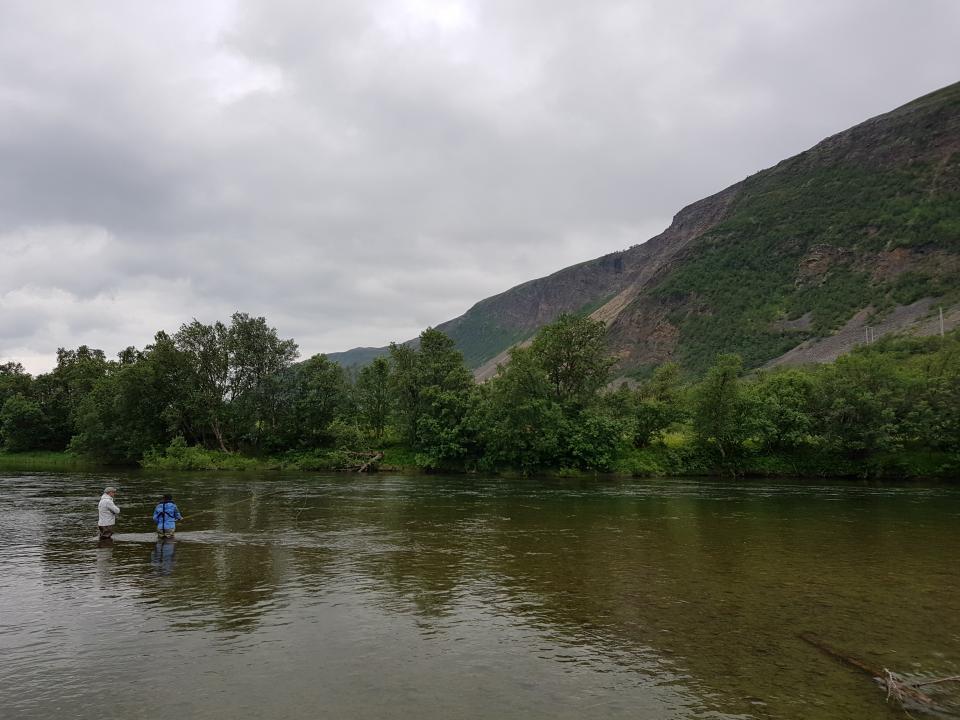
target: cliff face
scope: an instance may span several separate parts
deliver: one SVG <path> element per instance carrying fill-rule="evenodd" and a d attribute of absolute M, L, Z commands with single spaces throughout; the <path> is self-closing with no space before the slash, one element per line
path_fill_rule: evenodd
<path fill-rule="evenodd" d="M 636 371 L 672 358 L 694 372 L 706 368 L 719 352 L 740 352 L 749 367 L 782 360 L 828 360 L 852 347 L 851 342 L 834 344 L 834 353 L 790 353 L 799 346 L 812 347 L 842 331 L 852 339 L 867 336 L 855 329 L 868 325 L 883 330 L 929 331 L 929 315 L 944 304 L 950 320 L 960 289 L 960 84 L 956 84 L 826 139 L 811 149 L 741 182 L 724 216 L 674 257 L 673 263 L 608 324 L 610 341 L 625 372 Z M 929 308 L 926 313 L 902 311 L 909 306 Z"/>
<path fill-rule="evenodd" d="M 874 327 L 874 337 L 891 330 L 930 332 L 932 315 L 943 305 L 949 327 L 960 314 L 960 82 L 824 140 L 811 149 L 681 210 L 667 230 L 645 243 L 537 279 L 480 302 L 462 316 L 438 326 L 453 337 L 480 379 L 491 376 L 511 345 L 527 339 L 562 312 L 589 314 L 608 325 L 608 340 L 622 374 L 642 374 L 663 361 L 676 360 L 692 372 L 703 371 L 719 352 L 740 352 L 748 366 L 831 359 L 867 336 L 864 327 Z M 330 357 L 348 362 L 349 353 Z"/>

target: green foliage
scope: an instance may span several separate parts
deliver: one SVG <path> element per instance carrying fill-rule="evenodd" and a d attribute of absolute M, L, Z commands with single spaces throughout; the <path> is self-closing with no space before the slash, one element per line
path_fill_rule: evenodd
<path fill-rule="evenodd" d="M 528 474 L 555 464 L 560 454 L 560 437 L 564 419 L 563 410 L 553 396 L 553 389 L 546 371 L 531 348 L 513 348 L 510 354 L 510 360 L 485 387 L 478 405 L 476 421 L 484 451 L 483 465 L 489 469 L 511 468 Z"/>
<path fill-rule="evenodd" d="M 379 444 L 384 438 L 391 413 L 392 405 L 390 393 L 390 369 L 388 361 L 384 358 L 376 358 L 373 362 L 360 370 L 355 387 L 355 397 L 359 420 L 375 442 Z"/>
<path fill-rule="evenodd" d="M 490 382 L 480 398 L 478 413 L 478 431 L 484 450 L 483 465 L 493 468 L 509 467 L 527 473 L 550 467 L 607 471 L 614 463 L 626 430 L 622 409 L 613 402 L 603 402 L 598 394 L 605 384 L 612 361 L 607 354 L 603 342 L 603 324 L 586 318 L 563 314 L 557 321 L 543 328 L 529 347 L 512 349 L 509 361 Z"/>
<path fill-rule="evenodd" d="M 29 396 L 32 379 L 30 375 L 26 373 L 23 367 L 20 363 L 8 362 L 6 363 L 0 363 L 0 408 L 2 408 L 7 399 L 18 394 L 25 396 Z"/>
<path fill-rule="evenodd" d="M 591 402 L 599 390 L 606 385 L 614 360 L 608 355 L 605 344 L 605 327 L 602 322 L 563 313 L 552 323 L 542 328 L 531 345 L 534 356 L 547 375 L 554 398 L 567 408 L 584 408 Z"/>
<path fill-rule="evenodd" d="M 492 381 L 477 387 L 450 338 L 437 330 L 425 330 L 417 347 L 394 347 L 391 358 L 371 365 L 352 382 L 347 372 L 321 355 L 290 366 L 292 342 L 272 341 L 264 323 L 235 315 L 245 358 L 225 327 L 190 325 L 187 341 L 160 334 L 143 351 L 127 347 L 113 363 L 88 348 L 61 352 L 56 370 L 33 379 L 14 365 L 0 366 L 0 387 L 9 390 L 0 409 L 1 468 L 12 458 L 34 458 L 36 448 L 61 448 L 63 426 L 72 426 L 71 455 L 43 455 L 57 468 L 66 457 L 141 464 L 150 469 L 193 470 L 293 469 L 326 470 L 355 467 L 373 442 L 385 449 L 384 467 L 573 474 L 615 472 L 637 475 L 705 474 L 719 471 L 745 474 L 878 476 L 927 474 L 947 477 L 960 471 L 960 330 L 943 337 L 886 337 L 828 365 L 743 374 L 743 364 L 736 355 L 721 355 L 702 381 L 690 385 L 673 363 L 658 367 L 641 382 L 608 391 L 605 384 L 609 364 L 598 325 L 589 319 L 563 316 L 524 348 L 515 348 Z M 215 416 L 225 439 L 243 451 L 225 452 L 210 425 Z M 272 355 L 270 363 L 249 356 L 255 346 Z M 201 368 L 227 370 L 224 377 L 201 376 Z M 211 387 L 224 394 L 213 404 Z"/>
<path fill-rule="evenodd" d="M 626 444 L 624 440 L 625 426 L 621 420 L 604 413 L 598 408 L 593 407 L 583 410 L 574 419 L 566 418 L 561 426 L 560 441 L 560 456 L 562 466 L 604 472 L 610 472 Z"/>
<path fill-rule="evenodd" d="M 795 369 L 788 369 L 780 371 L 760 374 L 757 380 L 750 388 L 753 394 L 754 426 L 756 444 L 761 450 L 778 452 L 799 450 L 814 445 L 818 439 L 814 435 L 817 423 L 813 410 L 817 396 L 817 385 L 818 375 L 813 372 Z"/>
<path fill-rule="evenodd" d="M 416 444 L 417 428 L 420 411 L 418 368 L 418 355 L 416 350 L 410 346 L 391 343 L 390 348 L 389 389 L 392 400 L 395 421 L 402 440 L 407 446 Z"/>
<path fill-rule="evenodd" d="M 190 446 L 182 436 L 178 436 L 163 450 L 150 450 L 145 453 L 142 463 L 144 468 L 152 470 L 178 470 L 182 471 L 203 470 L 247 470 L 256 469 L 258 464 L 256 460 L 239 455 L 206 449 L 198 446 Z"/>
<path fill-rule="evenodd" d="M 851 355 L 839 359 L 830 371 L 824 374 L 820 389 L 821 404 L 819 411 L 825 442 L 831 447 L 846 454 L 859 455 L 900 449 L 903 445 L 905 427 L 903 423 L 917 389 L 915 380 L 883 354 L 872 353 Z"/>
<path fill-rule="evenodd" d="M 80 471 L 97 469 L 98 465 L 87 458 L 66 452 L 46 451 L 29 451 L 16 453 L 0 452 L 0 469 L 10 471 L 38 470 L 47 471 Z"/>
<path fill-rule="evenodd" d="M 353 416 L 350 400 L 350 388 L 344 368 L 321 355 L 315 355 L 297 366 L 279 371 L 270 379 L 270 386 L 276 389 L 276 406 L 269 418 L 262 420 L 266 425 L 263 435 L 263 445 L 269 451 L 293 448 L 304 449 L 325 447 L 337 444 L 338 430 L 331 428 L 334 422 L 344 417 Z"/>
<path fill-rule="evenodd" d="M 136 463 L 147 449 L 165 446 L 176 434 L 189 431 L 190 424 L 186 419 L 186 409 L 182 407 L 182 401 L 191 385 L 186 358 L 175 347 L 171 338 L 161 331 L 156 335 L 154 343 L 142 352 L 121 352 L 121 362 L 97 382 L 79 405 L 76 415 L 76 432 L 69 446 L 75 452 L 91 456 L 108 463 Z"/>
<path fill-rule="evenodd" d="M 268 327 L 264 318 L 252 318 L 244 313 L 234 313 L 229 327 L 218 321 L 208 326 L 196 320 L 189 324 L 182 325 L 175 337 L 176 348 L 188 359 L 190 379 L 187 409 L 201 434 L 199 439 L 206 444 L 209 432 L 211 443 L 224 452 L 242 444 L 259 449 L 264 434 L 274 429 L 281 409 L 283 392 L 281 375 L 298 356 L 297 345 L 291 340 L 280 340 L 273 328 Z"/>
<path fill-rule="evenodd" d="M 420 335 L 418 348 L 392 344 L 388 385 L 399 433 L 403 442 L 416 451 L 419 465 L 426 468 L 437 469 L 455 466 L 474 453 L 474 441 L 469 418 L 474 400 L 474 382 L 451 338 L 438 330 L 429 328 Z"/>
<path fill-rule="evenodd" d="M 693 429 L 700 444 L 716 452 L 722 465 L 728 465 L 743 451 L 750 432 L 749 423 L 751 418 L 749 398 L 740 379 L 742 361 L 737 355 L 721 355 L 704 380 L 695 388 L 692 412 Z"/>
<path fill-rule="evenodd" d="M 790 317 L 797 318 L 809 311 L 812 316 L 812 331 L 818 335 L 826 335 L 840 327 L 856 310 L 865 307 L 873 301 L 879 301 L 879 296 L 871 285 L 867 273 L 854 271 L 846 267 L 839 267 L 829 272 L 821 281 L 797 290 L 785 298 L 784 305 Z"/>
<path fill-rule="evenodd" d="M 44 439 L 47 433 L 44 415 L 38 403 L 18 393 L 7 399 L 0 410 L 0 437 L 6 450 L 12 452 L 21 452 L 41 448 L 46 444 Z"/>
<path fill-rule="evenodd" d="M 640 385 L 637 396 L 637 400 L 633 410 L 633 442 L 636 447 L 643 447 L 658 439 L 673 426 L 685 419 L 687 413 L 684 400 L 680 367 L 674 363 L 666 363 L 655 370 L 652 377 Z"/>
<path fill-rule="evenodd" d="M 938 164 L 919 162 L 903 166 L 880 168 L 801 156 L 745 180 L 736 201 L 725 220 L 699 240 L 691 255 L 666 275 L 651 296 L 672 309 L 671 321 L 680 328 L 679 350 L 683 366 L 698 373 L 705 371 L 717 353 L 740 353 L 746 367 L 754 367 L 781 354 L 811 335 L 826 335 L 867 305 L 884 307 L 911 302 L 925 296 L 942 296 L 960 289 L 956 275 L 913 272 L 891 281 L 871 277 L 869 260 L 881 249 L 938 247 L 954 252 L 960 251 L 960 185 L 941 180 L 945 168 Z M 794 318 L 812 312 L 812 327 L 808 330 L 778 331 L 776 322 L 785 316 Z M 821 266 L 804 269 L 802 262 L 816 256 L 822 257 Z"/>
<path fill-rule="evenodd" d="M 443 468 L 466 458 L 471 451 L 472 439 L 467 419 L 473 400 L 473 380 L 451 338 L 436 329 L 429 329 L 421 333 L 416 365 L 417 403 L 416 435 L 414 446 L 418 451 L 419 465 L 430 468 Z"/>
<path fill-rule="evenodd" d="M 496 356 L 505 349 L 525 339 L 530 333 L 522 328 L 508 327 L 501 323 L 498 318 L 476 307 L 455 326 L 450 328 L 449 335 L 454 340 L 457 347 L 463 354 L 465 364 L 471 368 L 476 368 Z"/>

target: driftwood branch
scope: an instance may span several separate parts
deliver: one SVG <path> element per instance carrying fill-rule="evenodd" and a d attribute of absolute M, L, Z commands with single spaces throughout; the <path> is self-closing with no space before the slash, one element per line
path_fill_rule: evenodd
<path fill-rule="evenodd" d="M 931 711 L 941 710 L 936 701 L 928 695 L 917 689 L 921 687 L 941 683 L 960 680 L 960 676 L 952 676 L 919 683 L 908 683 L 886 668 L 877 668 L 852 655 L 839 651 L 810 633 L 802 633 L 799 637 L 825 654 L 872 677 L 886 692 L 887 700 L 895 699 L 908 716 L 907 705 L 915 705 Z"/>
<path fill-rule="evenodd" d="M 350 470 L 362 473 L 371 471 L 382 460 L 384 456 L 383 452 L 377 451 L 360 452 L 354 451 L 342 451 L 344 455 L 354 458 L 353 461 L 338 468 L 341 470 Z"/>
<path fill-rule="evenodd" d="M 383 459 L 383 453 L 378 452 L 358 468 L 357 472 L 361 473 L 369 471 L 371 467 Z"/>
<path fill-rule="evenodd" d="M 951 676 L 932 680 L 914 684 L 914 687 L 921 687 L 929 685 L 938 684 L 947 682 L 951 682 L 960 681 L 960 675 L 954 675 L 956 676 Z"/>

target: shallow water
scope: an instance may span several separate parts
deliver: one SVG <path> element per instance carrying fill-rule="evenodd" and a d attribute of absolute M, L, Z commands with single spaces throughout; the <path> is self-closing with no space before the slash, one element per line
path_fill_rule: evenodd
<path fill-rule="evenodd" d="M 879 668 L 889 668 L 913 680 L 960 674 L 960 488 L 709 481 L 526 481 L 455 477 L 145 474 L 0 474 L 0 515 L 14 523 L 0 549 L 0 713 L 5 718 L 733 718 L 905 718 L 866 675 L 827 657 L 797 637 L 807 631 Z M 156 543 L 148 518 L 162 491 L 172 491 L 186 517 L 174 542 Z M 96 541 L 96 502 L 104 484 L 120 484 L 120 532 L 109 545 Z M 948 711 L 959 688 L 930 686 Z"/>

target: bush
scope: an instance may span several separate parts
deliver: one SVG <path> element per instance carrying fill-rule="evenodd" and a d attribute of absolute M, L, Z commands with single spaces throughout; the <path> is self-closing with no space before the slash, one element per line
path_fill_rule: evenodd
<path fill-rule="evenodd" d="M 146 452 L 140 464 L 146 469 L 181 470 L 249 470 L 260 466 L 255 459 L 218 451 L 208 450 L 198 446 L 190 446 L 182 436 L 177 436 L 163 451 L 155 449 Z"/>

